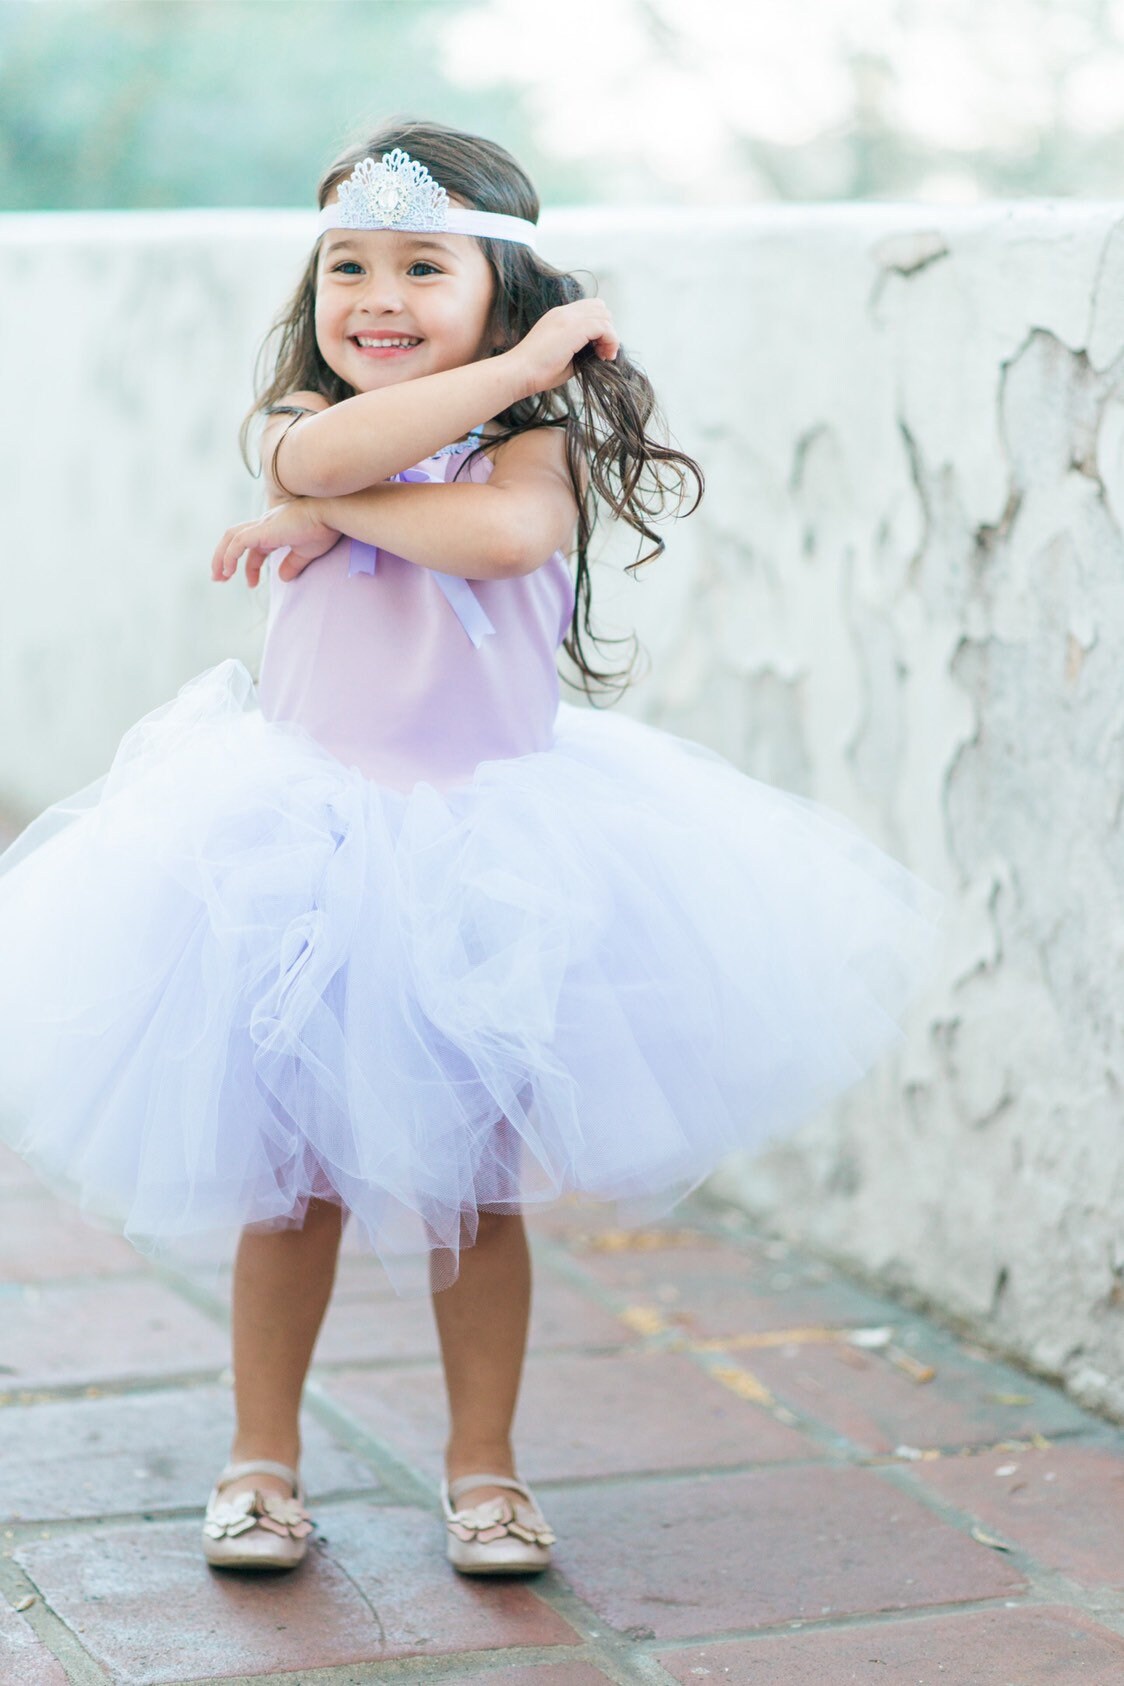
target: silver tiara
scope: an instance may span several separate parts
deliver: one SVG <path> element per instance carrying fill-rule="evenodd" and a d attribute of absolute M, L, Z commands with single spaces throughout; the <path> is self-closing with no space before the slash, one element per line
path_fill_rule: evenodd
<path fill-rule="evenodd" d="M 396 147 L 377 162 L 365 156 L 339 185 L 336 202 L 324 206 L 318 213 L 315 226 L 317 236 L 334 228 L 456 232 L 522 243 L 534 249 L 537 242 L 537 226 L 528 220 L 510 215 L 450 205 L 446 190 L 436 182 L 424 164 L 411 158 L 405 150 Z"/>
<path fill-rule="evenodd" d="M 380 223 L 393 227 L 405 226 L 417 230 L 443 229 L 447 226 L 448 196 L 422 163 L 413 159 L 401 148 L 396 148 L 384 156 L 379 164 L 369 157 L 361 160 L 348 179 L 341 183 L 338 190 L 340 218 L 337 226 L 361 228 Z"/>

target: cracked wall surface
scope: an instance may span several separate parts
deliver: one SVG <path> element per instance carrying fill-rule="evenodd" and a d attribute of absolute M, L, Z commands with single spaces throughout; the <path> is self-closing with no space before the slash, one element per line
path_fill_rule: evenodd
<path fill-rule="evenodd" d="M 730 1160 L 711 1186 L 888 1283 L 918 1293 L 1103 1407 L 1124 1416 L 1124 1054 L 1122 773 L 1124 609 L 1124 205 L 1025 201 L 970 208 L 877 204 L 545 213 L 544 255 L 596 278 L 630 351 L 651 374 L 675 439 L 703 462 L 709 490 L 697 515 L 665 527 L 666 555 L 629 578 L 630 542 L 610 534 L 594 572 L 595 618 L 607 633 L 638 630 L 651 662 L 624 709 L 713 746 L 750 774 L 837 807 L 948 897 L 940 965 L 899 1049 L 843 1100 L 760 1157 Z M 197 671 L 231 653 L 255 663 L 265 602 L 209 581 L 209 557 L 222 530 L 260 507 L 233 445 L 258 341 L 308 246 L 300 215 L 237 213 L 0 218 L 0 337 L 17 397 L 19 484 L 0 643 L 0 805 L 23 817 L 102 771 L 123 729 Z M 88 327 L 80 359 L 48 330 L 77 312 Z"/>
<path fill-rule="evenodd" d="M 661 243 L 658 284 L 619 234 L 595 266 L 654 377 L 678 437 L 704 461 L 710 490 L 697 516 L 669 536 L 669 557 L 610 595 L 624 626 L 638 622 L 653 668 L 626 706 L 658 724 L 711 743 L 750 773 L 840 808 L 948 898 L 940 965 L 898 1051 L 841 1101 L 764 1155 L 730 1160 L 711 1186 L 883 1281 L 920 1295 L 1107 1410 L 1124 1416 L 1124 1144 L 1121 1055 L 1124 1014 L 1124 833 L 1121 829 L 1124 715 L 1124 206 L 1022 203 L 958 210 L 903 206 L 783 207 Z"/>

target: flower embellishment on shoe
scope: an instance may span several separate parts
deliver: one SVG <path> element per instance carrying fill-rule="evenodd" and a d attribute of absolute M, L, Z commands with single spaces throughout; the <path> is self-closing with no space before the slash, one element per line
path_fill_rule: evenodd
<path fill-rule="evenodd" d="M 304 1539 L 312 1530 L 313 1525 L 308 1513 L 296 1499 L 256 1489 L 237 1494 L 232 1500 L 215 1502 L 207 1510 L 204 1531 L 212 1539 L 233 1538 L 255 1526 L 285 1538 Z"/>
<path fill-rule="evenodd" d="M 484 1543 L 511 1535 L 531 1544 L 545 1546 L 555 1543 L 557 1537 L 542 1518 L 539 1526 L 531 1525 L 520 1519 L 512 1502 L 505 1497 L 495 1497 L 469 1509 L 455 1511 L 447 1524 L 449 1531 L 463 1541 Z M 524 1508 L 524 1517 L 529 1512 Z"/>
<path fill-rule="evenodd" d="M 550 1547 L 557 1537 L 545 1521 L 529 1488 L 516 1478 L 490 1474 L 475 1474 L 441 1482 L 441 1500 L 446 1526 L 446 1550 L 448 1559 L 461 1572 L 480 1574 L 541 1571 L 550 1565 Z M 517 1496 L 514 1502 L 505 1495 L 489 1498 L 470 1508 L 453 1509 L 454 1499 L 478 1486 L 497 1485 L 513 1489 Z"/>

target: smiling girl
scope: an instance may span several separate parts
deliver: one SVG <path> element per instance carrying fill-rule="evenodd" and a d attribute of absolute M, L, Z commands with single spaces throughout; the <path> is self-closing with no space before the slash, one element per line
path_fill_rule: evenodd
<path fill-rule="evenodd" d="M 607 711 L 560 701 L 556 652 L 565 647 L 592 698 L 629 678 L 591 663 L 589 538 L 600 507 L 661 552 L 653 520 L 703 488 L 698 465 L 658 435 L 653 389 L 623 348 L 607 307 L 537 255 L 538 198 L 520 166 L 496 143 L 439 124 L 392 123 L 335 161 L 321 180 L 315 239 L 257 404 L 269 513 L 226 530 L 211 561 L 215 581 L 270 573 L 270 609 L 259 683 L 233 658 L 199 675 L 126 734 L 106 776 L 36 819 L 0 859 L 0 915 L 8 961 L 0 977 L 0 1085 L 19 1121 L 11 1142 L 58 1190 L 118 1219 L 134 1245 L 151 1252 L 184 1235 L 232 1246 L 236 1426 L 229 1459 L 207 1503 L 203 1549 L 213 1565 L 285 1569 L 303 1559 L 312 1523 L 300 1474 L 300 1400 L 348 1217 L 401 1295 L 413 1291 L 408 1260 L 423 1259 L 440 1341 L 450 1417 L 440 1498 L 447 1558 L 466 1574 L 545 1569 L 554 1535 L 518 1468 L 510 1437 L 526 1342 L 532 1276 L 522 1211 L 574 1192 L 616 1203 L 623 1224 L 664 1215 L 728 1155 L 774 1138 L 859 1077 L 898 1034 L 897 1019 L 928 965 L 937 897 L 835 813 L 751 779 L 706 747 Z"/>

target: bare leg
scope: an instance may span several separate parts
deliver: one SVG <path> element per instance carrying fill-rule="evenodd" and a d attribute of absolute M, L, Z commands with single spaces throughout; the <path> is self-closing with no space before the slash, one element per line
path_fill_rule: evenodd
<path fill-rule="evenodd" d="M 301 1449 L 299 1411 L 304 1382 L 335 1277 L 343 1214 L 338 1203 L 311 1199 L 303 1228 L 267 1232 L 243 1230 L 234 1266 L 232 1333 L 237 1425 L 230 1453 L 230 1462 L 269 1457 L 298 1469 Z M 224 1487 L 224 1498 L 254 1486 L 289 1496 L 282 1478 L 262 1474 L 239 1478 Z"/>
<path fill-rule="evenodd" d="M 517 1401 L 529 1321 L 531 1290 L 530 1253 L 522 1215 L 480 1212 L 476 1244 L 461 1249 L 459 1278 L 450 1286 L 431 1296 L 442 1350 L 450 1417 L 450 1433 L 444 1454 L 448 1480 L 476 1471 L 515 1476 L 517 1472 L 511 1442 L 511 1427 Z M 513 1496 L 509 1490 L 489 1485 L 468 1490 L 455 1501 L 458 1508 L 472 1507 L 490 1497 Z"/>

